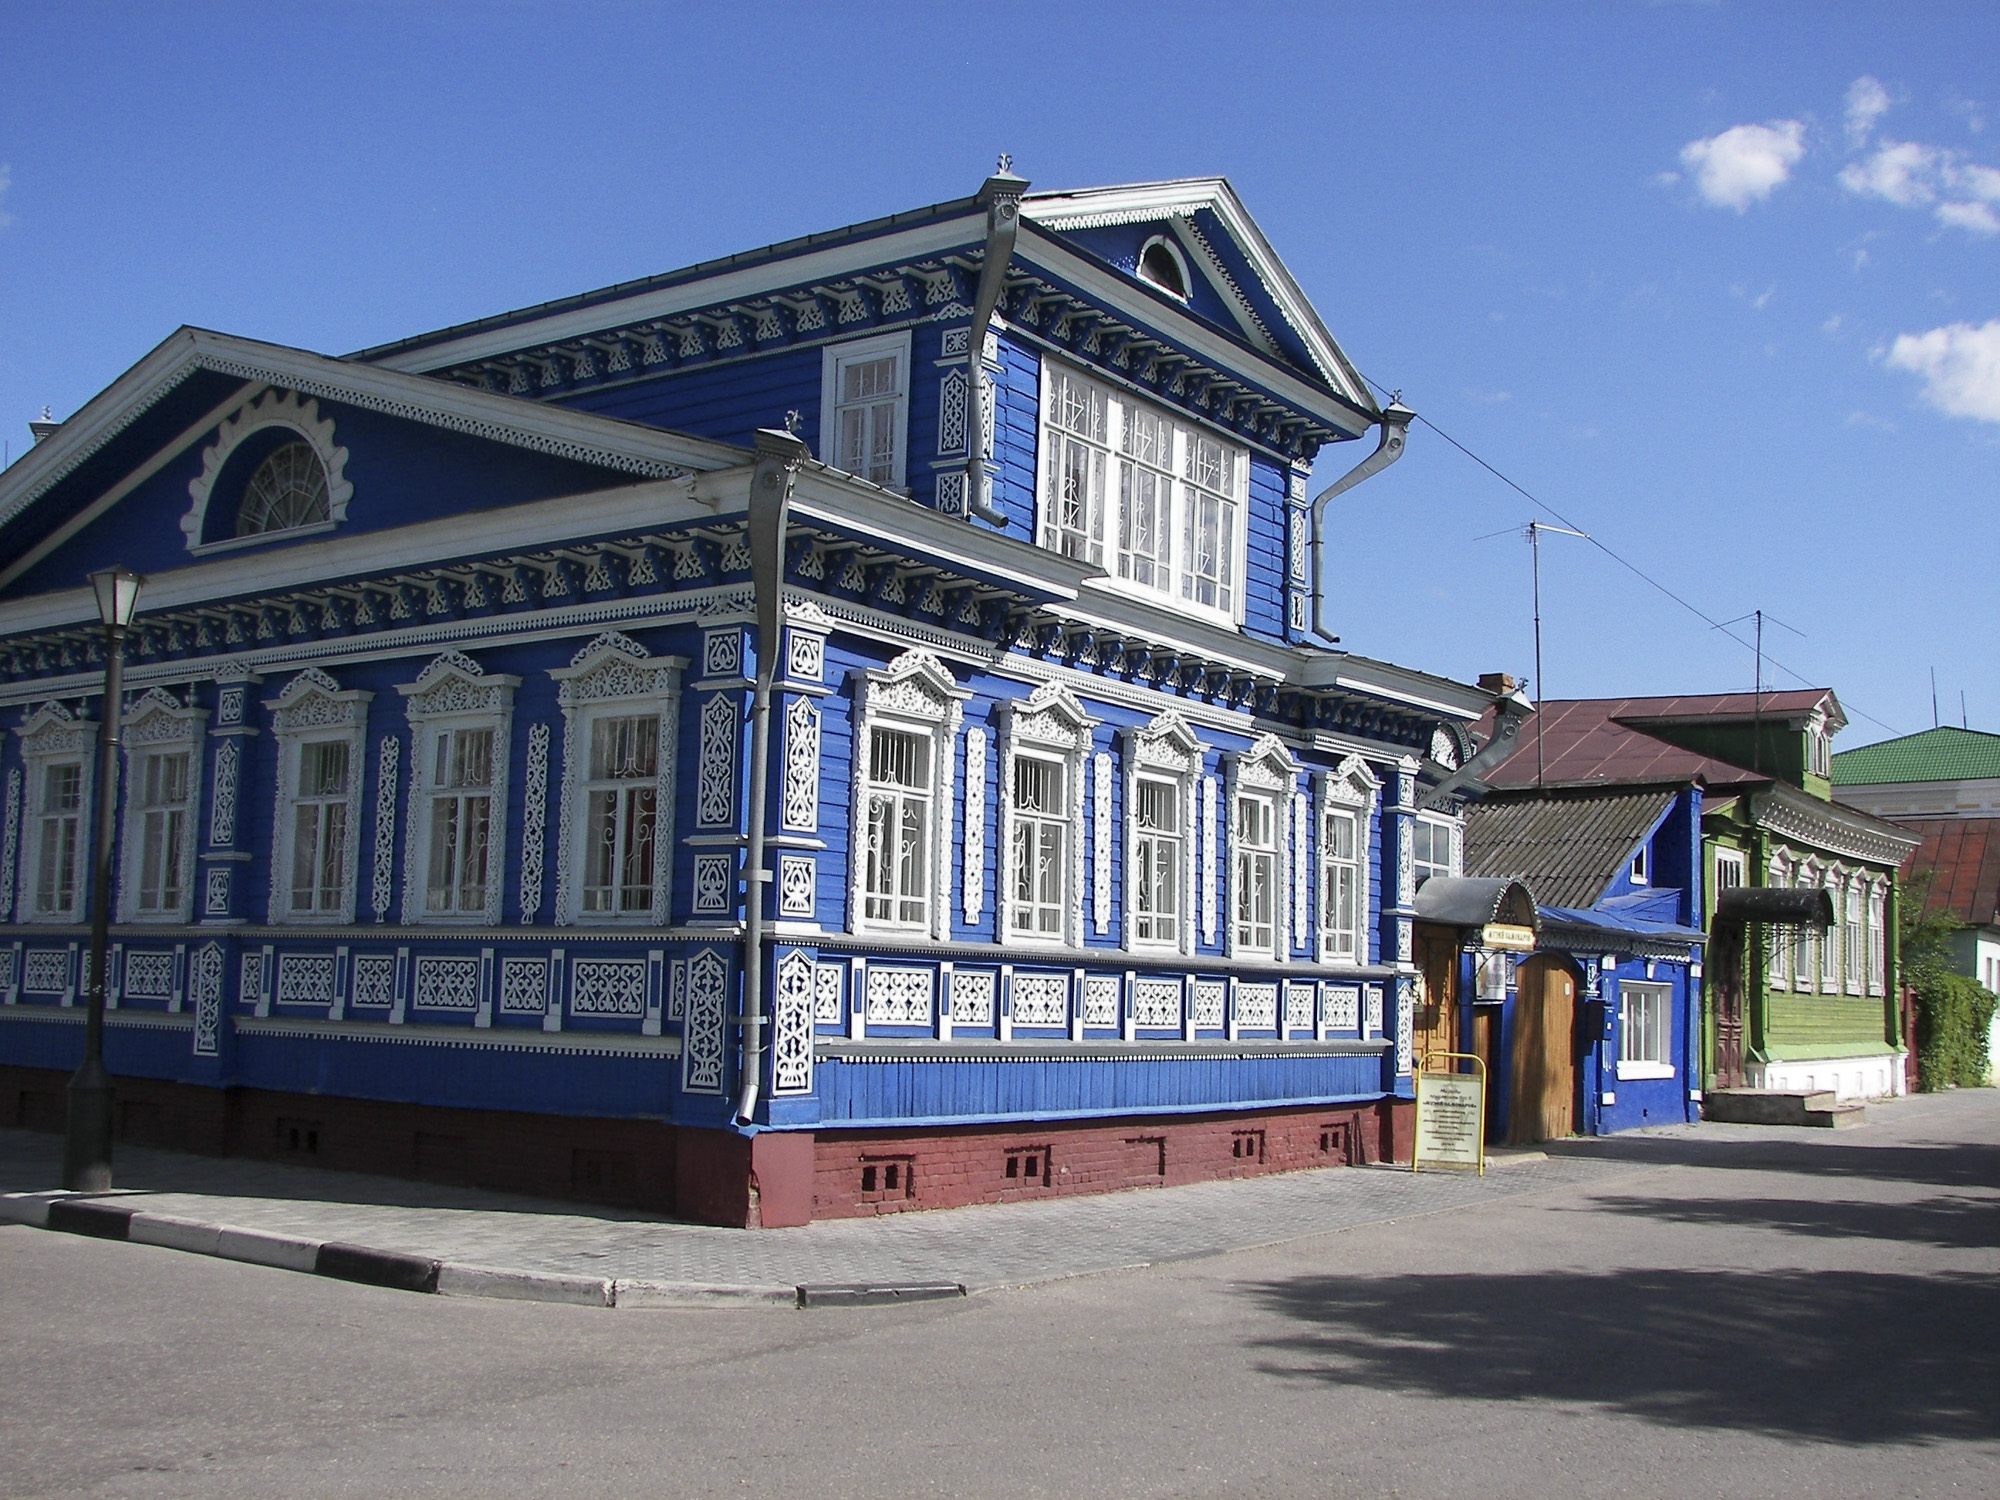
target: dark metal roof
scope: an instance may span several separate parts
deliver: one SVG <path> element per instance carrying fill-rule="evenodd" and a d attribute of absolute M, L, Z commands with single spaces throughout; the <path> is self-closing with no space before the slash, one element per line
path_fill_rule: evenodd
<path fill-rule="evenodd" d="M 1515 879 L 1432 876 L 1416 892 L 1415 910 L 1418 920 L 1452 926 L 1469 927 L 1499 922 L 1540 929 L 1534 894 L 1521 882 Z"/>
<path fill-rule="evenodd" d="M 1635 787 L 1547 791 L 1542 794 L 1497 792 L 1470 807 L 1466 814 L 1464 867 L 1472 874 L 1494 877 L 1516 877 L 1528 881 L 1544 905 L 1579 910 L 1591 908 L 1674 803 L 1677 788 Z"/>
<path fill-rule="evenodd" d="M 1708 786 L 1763 785 L 1773 779 L 1768 775 L 1675 745 L 1649 731 L 1648 725 L 1748 722 L 1760 717 L 1773 723 L 1800 718 L 1824 707 L 1831 721 L 1846 722 L 1830 689 L 1807 689 L 1753 695 L 1749 693 L 1595 700 L 1548 700 L 1538 705 L 1536 715 L 1522 728 L 1514 755 L 1482 778 L 1494 787 L 1546 786 L 1696 780 Z"/>
<path fill-rule="evenodd" d="M 1897 820 L 1904 832 L 1921 836 L 1922 842 L 1903 864 L 1905 877 L 1931 873 L 1933 878 L 1925 898 L 1925 910 L 1931 913 L 1946 912 L 1971 925 L 2000 925 L 2000 818 L 1962 818 L 1945 820 Z"/>

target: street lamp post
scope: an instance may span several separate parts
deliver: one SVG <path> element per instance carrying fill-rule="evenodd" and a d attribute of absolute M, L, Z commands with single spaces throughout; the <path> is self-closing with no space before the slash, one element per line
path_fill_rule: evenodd
<path fill-rule="evenodd" d="M 135 613 L 142 577 L 116 563 L 109 569 L 90 575 L 105 633 L 106 666 L 94 822 L 94 860 L 92 871 L 90 973 L 84 1059 L 68 1085 L 68 1110 L 63 1179 L 67 1191 L 100 1192 L 111 1188 L 113 1086 L 102 1057 L 107 978 L 109 910 L 119 743 L 121 738 L 123 641 Z"/>

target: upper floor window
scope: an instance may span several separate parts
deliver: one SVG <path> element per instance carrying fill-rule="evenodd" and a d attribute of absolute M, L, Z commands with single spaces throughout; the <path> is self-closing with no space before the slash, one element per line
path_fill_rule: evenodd
<path fill-rule="evenodd" d="M 1640 846 L 1633 856 L 1629 870 L 1630 884 L 1643 886 L 1650 883 L 1651 851 L 1650 844 Z"/>
<path fill-rule="evenodd" d="M 1718 851 L 1715 856 L 1714 881 L 1716 892 L 1743 887 L 1745 879 L 1745 858 L 1740 852 Z"/>
<path fill-rule="evenodd" d="M 1810 770 L 1813 774 L 1824 777 L 1830 775 L 1830 736 L 1817 724 L 1808 729 L 1807 734 Z"/>
<path fill-rule="evenodd" d="M 910 334 L 905 331 L 828 347 L 823 364 L 822 441 L 824 461 L 878 485 L 899 490 L 905 484 L 910 352 Z"/>
<path fill-rule="evenodd" d="M 247 536 L 286 530 L 329 520 L 330 502 L 325 470 L 310 445 L 300 440 L 282 445 L 265 457 L 250 478 L 237 513 L 236 535 Z"/>
<path fill-rule="evenodd" d="M 358 855 L 362 757 L 369 692 L 343 691 L 328 674 L 311 668 L 299 674 L 271 704 L 278 770 L 272 875 L 271 917 L 275 920 L 345 923 L 353 921 Z"/>
<path fill-rule="evenodd" d="M 1053 360 L 1045 360 L 1039 538 L 1041 546 L 1105 568 L 1119 584 L 1143 597 L 1171 601 L 1232 620 L 1240 615 L 1244 509 L 1248 480 L 1248 451 L 1177 421 L 1164 411 L 1087 378 Z"/>
<path fill-rule="evenodd" d="M 1445 821 L 1419 817 L 1413 825 L 1413 877 L 1416 888 L 1420 889 L 1425 880 L 1433 876 L 1451 877 L 1455 872 L 1453 825 Z"/>
<path fill-rule="evenodd" d="M 86 816 L 92 791 L 92 754 L 96 741 L 96 725 L 77 718 L 57 703 L 39 709 L 20 730 L 27 792 L 26 820 L 20 857 L 21 911 L 26 920 L 79 921 L 84 913 L 84 880 L 87 867 Z"/>
<path fill-rule="evenodd" d="M 564 716 L 562 845 L 558 854 L 558 923 L 639 922 L 663 925 L 667 921 L 676 737 L 674 731 L 682 657 L 652 657 L 637 641 L 607 632 L 576 653 L 569 667 L 555 671 Z M 523 921 L 532 921 L 536 913 L 523 909 Z"/>

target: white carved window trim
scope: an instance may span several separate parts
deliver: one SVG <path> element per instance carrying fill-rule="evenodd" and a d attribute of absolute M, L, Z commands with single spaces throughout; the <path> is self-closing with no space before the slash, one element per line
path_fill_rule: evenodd
<path fill-rule="evenodd" d="M 1868 943 L 1866 990 L 1868 995 L 1879 997 L 1886 993 L 1887 948 L 1886 922 L 1888 885 L 1879 879 L 1869 883 L 1866 918 Z"/>
<path fill-rule="evenodd" d="M 1791 932 L 1783 927 L 1774 926 L 1763 929 L 1767 948 L 1767 984 L 1770 989 L 1790 988 L 1792 974 L 1794 942 Z M 1790 871 L 1787 861 L 1781 856 L 1774 856 L 1770 862 L 1767 879 L 1770 889 L 1784 889 L 1790 885 Z"/>
<path fill-rule="evenodd" d="M 50 703 L 35 711 L 18 730 L 26 782 L 20 846 L 18 921 L 29 923 L 80 922 L 85 910 L 92 852 L 90 836 L 98 725 L 80 718 L 58 703 Z M 48 766 L 71 763 L 80 766 L 74 883 L 70 903 L 49 912 L 39 911 L 41 826 Z"/>
<path fill-rule="evenodd" d="M 499 922 L 507 869 L 508 782 L 511 757 L 512 703 L 520 677 L 486 673 L 478 663 L 454 650 L 431 660 L 413 683 L 397 685 L 413 735 L 405 830 L 405 872 L 402 915 L 404 922 L 444 925 L 494 925 Z M 463 730 L 490 730 L 492 734 L 484 903 L 479 911 L 432 912 L 428 908 L 433 798 L 443 790 L 436 785 L 437 748 L 442 735 Z"/>
<path fill-rule="evenodd" d="M 1299 766 L 1283 743 L 1271 735 L 1264 735 L 1247 750 L 1225 756 L 1227 824 L 1227 897 L 1224 914 L 1226 953 L 1231 958 L 1285 959 L 1290 955 L 1290 840 L 1287 834 L 1291 804 Z M 1272 888 L 1273 920 L 1273 951 L 1248 952 L 1239 942 L 1236 917 L 1239 859 L 1238 804 L 1245 796 L 1268 800 L 1276 850 Z"/>
<path fill-rule="evenodd" d="M 1821 882 L 1831 901 L 1834 913 L 1833 924 L 1819 932 L 1817 944 L 1818 992 L 1824 994 L 1840 994 L 1842 977 L 1840 948 L 1843 929 L 1846 874 L 1842 868 L 1836 867 L 1824 872 Z"/>
<path fill-rule="evenodd" d="M 1062 361 L 1045 356 L 1042 365 L 1036 544 L 1106 568 L 1099 586 L 1221 624 L 1239 625 L 1245 616 L 1249 450 L 1228 437 L 1133 396 Z M 1120 576 L 1122 472 L 1130 465 L 1168 487 L 1165 585 Z M 1223 561 L 1231 597 L 1227 607 L 1203 603 L 1192 595 L 1198 578 L 1191 569 L 1190 528 L 1197 499 L 1207 499 L 1229 511 Z M 1078 528 L 1059 526 L 1054 505 L 1070 448 L 1086 463 L 1084 518 Z M 1126 430 L 1135 413 L 1166 425 L 1172 450 L 1160 461 L 1141 460 L 1126 453 Z M 1196 481 L 1195 444 L 1205 441 L 1220 448 L 1229 476 L 1219 487 Z M 1073 386 L 1085 399 L 1086 431 L 1058 419 L 1058 394 L 1063 386 Z"/>
<path fill-rule="evenodd" d="M 997 705 L 999 744 L 999 857 L 1001 876 L 996 902 L 1002 939 L 1081 947 L 1084 940 L 1084 813 L 1086 778 L 1095 724 L 1072 693 L 1060 683 L 1046 682 L 1025 698 Z M 1065 777 L 1066 844 L 1061 928 L 1054 934 L 1020 929 L 1014 925 L 1013 895 L 1019 871 L 1014 839 L 1017 819 L 1014 791 L 1016 763 L 1026 757 L 1062 764 Z"/>
<path fill-rule="evenodd" d="M 1194 953 L 1197 912 L 1196 884 L 1196 843 L 1200 820 L 1199 779 L 1205 748 L 1177 711 L 1168 709 L 1143 726 L 1125 732 L 1123 745 L 1125 814 L 1124 867 L 1126 872 L 1124 942 L 1128 950 Z M 1177 936 L 1172 942 L 1139 937 L 1132 891 L 1134 879 L 1141 879 L 1137 850 L 1140 834 L 1138 826 L 1139 784 L 1145 778 L 1174 784 L 1180 801 L 1179 911 Z"/>
<path fill-rule="evenodd" d="M 333 677 L 316 668 L 309 668 L 295 676 L 277 698 L 269 700 L 277 759 L 276 811 L 267 916 L 274 923 L 310 925 L 346 925 L 354 922 L 361 833 L 359 814 L 366 765 L 364 748 L 371 691 L 341 689 Z M 292 912 L 290 875 L 295 837 L 295 806 L 299 755 L 306 744 L 343 740 L 348 746 L 348 780 L 342 858 L 341 899 L 332 912 Z"/>
<path fill-rule="evenodd" d="M 894 404 L 893 427 L 894 451 L 886 488 L 906 491 L 910 397 L 912 382 L 910 330 L 904 330 L 828 345 L 823 351 L 820 460 L 835 468 L 844 468 L 839 441 L 839 425 L 842 412 L 851 404 L 840 400 L 840 377 L 846 366 L 893 356 L 897 362 L 896 390 L 890 399 Z"/>
<path fill-rule="evenodd" d="M 1318 776 L 1318 802 L 1315 826 L 1318 873 L 1317 957 L 1322 964 L 1364 964 L 1368 962 L 1367 939 L 1370 923 L 1368 867 L 1370 835 L 1382 783 L 1359 755 L 1350 755 L 1334 770 Z M 1352 952 L 1343 955 L 1339 950 L 1341 934 L 1337 931 L 1326 895 L 1330 873 L 1338 866 L 1348 869 L 1353 881 L 1353 923 L 1347 936 Z M 1330 817 L 1336 813 L 1353 817 L 1355 828 L 1355 851 L 1351 860 L 1336 859 L 1326 834 Z"/>
<path fill-rule="evenodd" d="M 1820 945 L 1810 924 L 1801 923 L 1793 928 L 1793 957 L 1791 967 L 1792 986 L 1795 992 L 1813 992 L 1817 990 L 1817 970 Z M 1798 863 L 1793 866 L 1793 885 L 1795 889 L 1818 889 L 1822 882 L 1821 872 L 1812 863 Z"/>
<path fill-rule="evenodd" d="M 253 402 L 243 405 L 219 426 L 215 442 L 202 452 L 203 472 L 189 483 L 190 507 L 180 520 L 189 552 L 199 556 L 331 531 L 344 523 L 354 487 L 343 476 L 349 450 L 335 445 L 333 420 L 320 417 L 316 399 L 301 400 L 296 393 L 269 391 Z M 287 428 L 312 449 L 325 474 L 329 508 L 328 519 L 283 530 L 215 539 L 205 543 L 201 540 L 214 487 L 236 448 L 257 432 L 275 425 Z"/>
<path fill-rule="evenodd" d="M 905 934 L 922 930 L 941 940 L 949 938 L 951 831 L 957 825 L 955 787 L 956 743 L 970 690 L 961 687 L 935 654 L 918 647 L 900 654 L 883 669 L 865 669 L 855 674 L 857 707 L 852 755 L 849 863 L 848 927 L 849 931 Z M 920 927 L 866 918 L 865 872 L 871 740 L 877 726 L 927 738 L 931 748 L 931 851 L 926 921 Z"/>
<path fill-rule="evenodd" d="M 604 632 L 580 649 L 566 668 L 552 669 L 563 714 L 563 766 L 559 813 L 556 916 L 557 925 L 665 925 L 669 909 L 675 846 L 673 837 L 681 674 L 688 664 L 684 657 L 654 657 L 642 645 L 616 632 Z M 650 913 L 584 913 L 581 908 L 588 811 L 585 801 L 591 726 L 597 718 L 656 713 L 660 723 L 656 786 L 654 890 Z"/>
<path fill-rule="evenodd" d="M 185 922 L 191 920 L 195 901 L 196 852 L 200 837 L 204 726 L 209 715 L 204 710 L 180 705 L 172 696 L 157 688 L 148 691 L 127 714 L 122 736 L 125 761 L 123 773 L 119 884 L 120 920 L 128 922 Z M 186 795 L 180 806 L 183 824 L 178 874 L 180 900 L 171 910 L 141 911 L 142 860 L 145 852 L 144 814 L 151 809 L 134 806 L 142 787 L 141 769 L 148 756 L 164 752 L 188 755 Z"/>

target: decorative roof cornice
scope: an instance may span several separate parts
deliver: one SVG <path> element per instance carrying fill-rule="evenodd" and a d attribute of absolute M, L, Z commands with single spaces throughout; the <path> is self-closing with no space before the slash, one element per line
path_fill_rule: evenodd
<path fill-rule="evenodd" d="M 1803 843 L 1828 854 L 1896 868 L 1921 841 L 1920 837 L 1856 809 L 1814 799 L 1779 785 L 1751 795 L 1751 806 L 1756 825 L 1780 837 Z"/>

